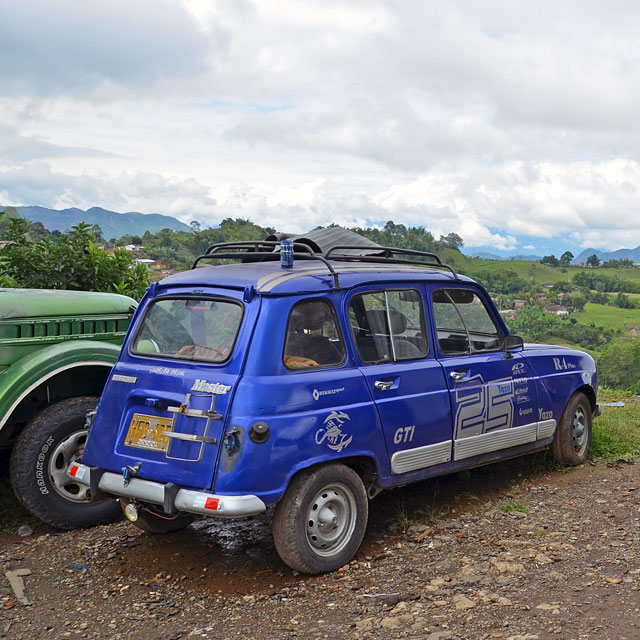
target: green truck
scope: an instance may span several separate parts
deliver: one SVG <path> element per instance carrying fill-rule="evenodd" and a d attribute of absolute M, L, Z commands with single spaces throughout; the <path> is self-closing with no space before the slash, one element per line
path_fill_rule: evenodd
<path fill-rule="evenodd" d="M 0 452 L 10 455 L 10 475 L 12 488 L 20 502 L 30 513 L 51 526 L 65 529 L 90 526 L 111 521 L 122 513 L 115 499 L 91 494 L 90 489 L 74 482 L 65 473 L 69 463 L 81 457 L 87 434 L 85 423 L 87 413 L 94 410 L 110 371 L 115 362 L 137 303 L 124 295 L 78 291 L 12 289 L 0 289 Z"/>

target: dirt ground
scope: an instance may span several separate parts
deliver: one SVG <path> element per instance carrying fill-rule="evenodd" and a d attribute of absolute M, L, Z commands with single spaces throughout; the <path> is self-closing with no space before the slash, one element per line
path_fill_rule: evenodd
<path fill-rule="evenodd" d="M 137 638 L 169 640 L 184 638 L 426 638 L 430 640 L 499 638 L 515 640 L 600 638 L 635 639 L 640 637 L 640 479 L 633 464 L 592 464 L 570 471 L 552 471 L 521 460 L 494 465 L 465 474 L 417 484 L 381 494 L 371 504 L 368 533 L 356 560 L 333 574 L 312 577 L 295 574 L 278 559 L 270 535 L 270 513 L 242 522 L 201 521 L 178 533 L 161 536 L 146 535 L 127 522 L 86 530 L 0 537 L 0 637 L 28 640 L 55 638 Z M 31 572 L 21 577 L 30 605 L 20 604 L 5 573 L 23 569 Z"/>

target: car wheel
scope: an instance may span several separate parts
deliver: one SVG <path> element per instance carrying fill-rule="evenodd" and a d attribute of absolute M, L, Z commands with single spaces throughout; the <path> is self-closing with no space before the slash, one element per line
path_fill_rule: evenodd
<path fill-rule="evenodd" d="M 189 525 L 195 519 L 192 515 L 184 513 L 179 513 L 174 516 L 169 516 L 153 505 L 146 504 L 138 505 L 137 514 L 137 519 L 132 523 L 145 532 L 152 534 L 161 534 L 173 532 L 183 529 Z M 123 512 L 129 502 L 124 499 L 120 499 L 120 503 L 122 507 Z"/>
<path fill-rule="evenodd" d="M 99 398 L 91 396 L 81 396 L 67 399 L 49 406 L 39 413 L 22 431 L 13 449 L 10 467 L 11 484 L 15 494 L 26 510 L 45 523 L 57 528 L 64 529 L 87 527 L 114 521 L 120 517 L 120 510 L 117 500 L 103 495 L 93 496 L 88 488 L 68 477 L 66 473 L 69 464 L 81 458 L 88 434 L 85 424 L 87 413 L 95 409 Z"/>
<path fill-rule="evenodd" d="M 576 393 L 570 399 L 563 413 L 552 444 L 552 452 L 557 462 L 576 466 L 584 463 L 588 458 L 592 436 L 592 415 L 591 406 L 586 396 L 581 393 Z"/>
<path fill-rule="evenodd" d="M 334 570 L 349 562 L 358 550 L 366 529 L 368 514 L 368 502 L 365 488 L 357 473 L 345 465 L 333 464 L 302 472 L 293 479 L 283 498 L 276 506 L 273 525 L 273 536 L 276 548 L 283 561 L 292 568 L 304 573 L 315 574 Z"/>

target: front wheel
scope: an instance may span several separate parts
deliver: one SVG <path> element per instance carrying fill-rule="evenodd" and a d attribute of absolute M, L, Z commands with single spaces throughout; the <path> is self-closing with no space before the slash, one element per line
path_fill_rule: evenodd
<path fill-rule="evenodd" d="M 555 460 L 560 463 L 576 466 L 584 463 L 588 458 L 592 437 L 592 414 L 590 402 L 583 393 L 578 392 L 571 397 L 563 413 L 552 444 L 552 450 Z"/>
<path fill-rule="evenodd" d="M 19 436 L 12 453 L 10 471 L 12 488 L 22 505 L 33 515 L 45 523 L 60 529 L 68 529 L 92 526 L 112 522 L 120 516 L 120 509 L 117 500 L 104 496 L 94 497 L 87 486 L 79 484 L 65 474 L 69 464 L 81 458 L 88 434 L 85 424 L 87 413 L 96 407 L 99 398 L 91 396 L 84 396 L 65 399 L 47 407 L 31 420 Z"/>
<path fill-rule="evenodd" d="M 365 488 L 358 474 L 347 466 L 340 464 L 332 464 L 302 472 L 294 478 L 281 501 L 276 506 L 273 524 L 273 537 L 276 548 L 283 561 L 292 568 L 303 573 L 314 574 L 335 570 L 350 561 L 358 550 L 366 529 L 368 514 L 368 502 Z"/>

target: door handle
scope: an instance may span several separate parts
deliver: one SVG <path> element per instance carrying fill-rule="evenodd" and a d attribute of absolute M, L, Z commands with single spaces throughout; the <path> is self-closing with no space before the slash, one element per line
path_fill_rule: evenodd
<path fill-rule="evenodd" d="M 378 390 L 382 391 L 390 389 L 393 385 L 393 381 L 386 381 L 378 380 L 374 382 L 374 388 Z"/>
<path fill-rule="evenodd" d="M 467 377 L 466 372 L 460 371 L 451 371 L 449 375 L 455 381 L 462 381 L 466 379 L 467 379 Z"/>

